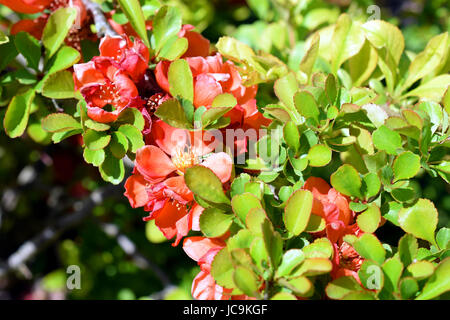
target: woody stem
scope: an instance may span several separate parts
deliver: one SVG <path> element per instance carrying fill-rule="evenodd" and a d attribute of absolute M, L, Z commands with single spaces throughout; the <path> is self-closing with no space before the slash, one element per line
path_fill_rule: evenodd
<path fill-rule="evenodd" d="M 101 9 L 99 4 L 92 2 L 89 0 L 82 0 L 87 10 L 90 11 L 93 17 L 95 25 L 97 32 L 100 36 L 116 36 L 118 35 L 108 22 L 103 13 Z"/>

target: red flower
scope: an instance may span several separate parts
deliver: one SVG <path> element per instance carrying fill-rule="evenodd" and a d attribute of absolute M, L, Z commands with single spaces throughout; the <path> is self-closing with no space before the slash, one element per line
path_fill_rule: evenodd
<path fill-rule="evenodd" d="M 149 50 L 140 39 L 136 38 L 133 44 L 128 36 L 119 36 L 115 37 L 105 36 L 100 43 L 99 50 L 101 56 L 110 58 L 117 64 L 119 69 L 123 71 L 131 77 L 134 82 L 138 82 L 144 75 L 148 67 L 149 59 Z"/>
<path fill-rule="evenodd" d="M 217 53 L 215 56 L 209 56 L 205 58 L 201 57 L 194 57 L 186 58 L 194 78 L 194 106 L 197 107 L 203 106 L 210 107 L 215 97 L 222 93 L 230 93 L 234 95 L 240 105 L 244 104 L 255 97 L 257 90 L 257 86 L 246 87 L 242 85 L 242 79 L 234 64 L 230 61 L 223 62 L 221 55 Z M 161 88 L 167 92 L 169 92 L 168 72 L 171 61 L 162 61 L 157 64 L 155 71 L 156 80 Z"/>
<path fill-rule="evenodd" d="M 96 38 L 90 31 L 89 26 L 86 22 L 88 18 L 87 12 L 82 0 L 4 0 L 0 0 L 0 3 L 4 3 L 13 10 L 22 13 L 38 13 L 47 10 L 53 12 L 60 8 L 71 6 L 77 10 L 77 16 L 76 21 L 78 25 L 71 28 L 65 40 L 66 44 L 80 51 L 81 49 L 81 40 L 85 39 Z M 40 41 L 45 26 L 50 15 L 46 13 L 44 13 L 34 19 L 23 19 L 14 24 L 11 28 L 10 33 L 14 35 L 22 31 L 27 32 Z"/>
<path fill-rule="evenodd" d="M 187 51 L 183 54 L 182 58 L 191 57 L 197 57 L 195 56 L 205 57 L 209 55 L 210 47 L 210 42 L 199 33 L 191 30 L 195 28 L 191 25 L 184 25 L 178 34 L 179 37 L 185 37 L 188 41 L 188 47 Z"/>
<path fill-rule="evenodd" d="M 214 279 L 210 273 L 212 263 L 216 254 L 226 245 L 224 241 L 220 239 L 213 239 L 202 237 L 189 237 L 184 240 L 183 245 L 184 250 L 188 256 L 199 264 L 201 271 L 193 280 L 191 291 L 193 298 L 199 300 L 230 300 L 230 294 L 232 290 L 224 288 L 216 284 Z"/>
<path fill-rule="evenodd" d="M 155 223 L 169 240 L 176 235 L 175 246 L 191 229 L 198 230 L 198 218 L 202 211 L 201 207 L 195 204 L 192 193 L 186 185 L 183 176 L 185 169 L 194 165 L 200 164 L 211 169 L 219 178 L 224 183 L 230 179 L 232 170 L 232 159 L 224 152 L 211 154 L 205 159 L 201 158 L 212 150 L 211 144 L 207 145 L 201 137 L 197 137 L 195 133 L 184 130 L 176 129 L 159 120 L 153 124 L 152 135 L 157 146 L 153 145 L 148 145 L 138 150 L 136 154 L 135 167 L 135 172 L 126 182 L 125 186 L 126 190 L 125 194 L 133 207 L 143 207 L 151 213 L 144 220 L 155 219 Z"/>
<path fill-rule="evenodd" d="M 122 71 L 112 64 L 111 59 L 100 57 L 95 57 L 91 62 L 74 65 L 74 74 L 75 90 L 80 90 L 88 105 L 88 116 L 93 120 L 104 123 L 115 121 L 122 110 L 128 107 L 140 107 L 143 102 L 138 95 L 137 88 L 131 79 Z M 108 104 L 113 106 L 116 110 L 108 111 L 104 109 Z"/>
<path fill-rule="evenodd" d="M 185 37 L 188 41 L 188 46 L 187 51 L 183 54 L 182 58 L 190 57 L 199 56 L 205 57 L 209 55 L 210 47 L 210 42 L 199 33 L 191 30 L 195 27 L 191 25 L 183 25 L 181 29 L 178 34 L 178 37 Z M 125 34 L 134 37 L 138 37 L 137 33 L 135 32 L 130 23 L 122 24 L 124 25 L 119 24 L 111 18 L 107 20 L 109 23 L 116 32 L 121 35 Z M 152 21 L 146 21 L 146 30 L 152 30 Z"/>
<path fill-rule="evenodd" d="M 331 274 L 334 279 L 342 276 L 351 275 L 359 282 L 359 278 L 357 272 L 361 265 L 363 260 L 355 250 L 350 245 L 343 241 L 344 236 L 350 234 L 359 236 L 362 232 L 356 224 L 352 224 L 355 216 L 349 207 L 349 202 L 348 198 L 329 186 L 327 182 L 320 178 L 311 177 L 307 179 L 303 188 L 312 192 L 314 198 L 313 203 L 312 213 L 320 216 L 324 218 L 326 222 L 326 228 L 325 233 L 327 237 L 332 243 L 334 248 L 333 269 Z M 319 233 L 320 236 L 324 233 Z"/>
<path fill-rule="evenodd" d="M 41 39 L 42 37 L 43 30 L 47 22 L 48 16 L 49 15 L 44 14 L 35 19 L 24 19 L 17 22 L 11 27 L 10 33 L 11 35 L 15 35 L 20 32 L 23 31 L 28 33 L 37 39 Z"/>
<path fill-rule="evenodd" d="M 0 4 L 2 4 L 8 7 L 12 10 L 18 12 L 28 14 L 32 14 L 37 13 L 42 11 L 50 5 L 53 0 L 0 0 Z"/>

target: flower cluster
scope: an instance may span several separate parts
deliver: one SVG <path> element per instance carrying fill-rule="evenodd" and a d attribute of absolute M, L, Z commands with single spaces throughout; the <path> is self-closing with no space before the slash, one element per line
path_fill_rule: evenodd
<path fill-rule="evenodd" d="M 41 39 L 44 28 L 49 18 L 51 13 L 61 8 L 72 7 L 77 11 L 76 24 L 72 26 L 65 40 L 66 44 L 78 50 L 81 50 L 81 41 L 87 39 L 96 39 L 95 35 L 91 33 L 88 27 L 91 18 L 86 9 L 82 0 L 0 0 L 0 3 L 5 5 L 17 12 L 28 14 L 39 14 L 35 19 L 23 19 L 12 25 L 10 33 L 14 35 L 20 32 L 26 32 L 39 40 Z"/>

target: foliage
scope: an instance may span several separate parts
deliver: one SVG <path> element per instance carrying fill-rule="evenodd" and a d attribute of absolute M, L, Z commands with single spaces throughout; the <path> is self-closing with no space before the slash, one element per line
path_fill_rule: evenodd
<path fill-rule="evenodd" d="M 147 228 L 131 224 L 127 227 L 140 242 L 144 234 L 154 244 L 172 238 L 201 269 L 190 286 L 190 270 L 177 275 L 195 299 L 448 299 L 450 252 L 448 221 L 438 213 L 449 208 L 430 195 L 426 186 L 422 195 L 420 185 L 424 180 L 439 183 L 448 189 L 450 181 L 449 143 L 450 135 L 450 40 L 447 32 L 435 33 L 416 53 L 407 31 L 390 22 L 360 12 L 372 1 L 355 1 L 341 8 L 326 1 L 247 1 L 247 5 L 214 14 L 230 14 L 240 22 L 227 29 L 225 19 L 213 24 L 204 13 L 214 10 L 209 2 L 193 1 L 179 6 L 180 1 L 135 0 L 101 1 L 102 16 L 93 15 L 81 2 L 66 8 L 51 8 L 46 1 L 36 0 L 37 11 L 20 14 L 38 13 L 31 28 L 16 24 L 0 36 L 0 102 L 6 136 L 45 145 L 76 141 L 85 162 L 99 169 L 86 193 L 93 193 L 98 187 L 98 178 L 115 185 L 123 183 L 130 207 L 145 209 Z M 84 291 L 72 297 L 110 297 L 108 293 L 88 293 L 96 279 L 117 274 L 107 263 L 124 256 L 106 251 L 89 225 L 81 230 L 88 235 L 80 250 L 70 239 L 59 245 L 64 264 L 84 265 L 80 256 L 91 241 L 104 254 L 92 265 Z M 61 268 L 47 275 L 43 282 L 49 292 L 62 283 Z M 140 298 L 145 290 L 140 286 L 136 291 L 122 290 L 116 298 Z M 215 46 L 185 21 L 196 23 L 211 38 L 218 38 Z M 124 207 L 107 219 L 126 219 L 129 208 Z M 122 261 L 123 267 L 136 277 L 141 275 L 136 266 Z M 173 298 L 186 298 L 181 291 L 175 291 Z M 5 0 L 5 4 L 16 11 L 24 11 Z M 101 219 L 109 207 L 107 203 L 98 215 Z M 133 173 L 126 169 L 133 160 Z M 198 14 L 192 7 L 202 7 Z"/>

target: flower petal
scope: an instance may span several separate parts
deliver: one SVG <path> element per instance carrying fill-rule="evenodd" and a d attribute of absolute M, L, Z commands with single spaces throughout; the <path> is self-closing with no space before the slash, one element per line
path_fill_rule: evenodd
<path fill-rule="evenodd" d="M 188 212 L 185 206 L 180 206 L 175 202 L 171 201 L 167 201 L 163 208 L 157 214 L 155 218 L 155 224 L 161 231 L 167 239 L 170 239 L 177 235 L 174 245 L 175 247 L 183 237 L 189 233 L 190 227 Z"/>
<path fill-rule="evenodd" d="M 28 14 L 32 14 L 40 12 L 44 10 L 53 0 L 27 0 L 29 1 L 21 0 L 0 0 L 0 4 L 2 4 L 8 7 L 12 10 L 18 12 Z"/>
<path fill-rule="evenodd" d="M 190 237 L 185 239 L 183 243 L 183 249 L 188 256 L 195 261 L 198 261 L 211 249 L 219 247 L 224 247 L 226 243 L 221 240 L 214 238 L 209 238 L 198 236 Z"/>
<path fill-rule="evenodd" d="M 232 171 L 232 160 L 230 156 L 223 152 L 219 152 L 221 153 L 216 153 L 212 154 L 202 162 L 202 165 L 210 169 L 218 176 L 222 183 L 229 181 Z"/>
<path fill-rule="evenodd" d="M 213 101 L 216 96 L 222 93 L 222 88 L 220 84 L 213 76 L 206 74 L 200 74 L 195 78 L 194 85 L 194 106 L 197 108 L 201 106 L 210 107 Z"/>
<path fill-rule="evenodd" d="M 128 199 L 132 207 L 135 208 L 144 206 L 148 201 L 149 199 L 146 187 L 147 182 L 145 180 L 143 176 L 137 173 L 130 176 L 125 183 L 125 187 L 126 191 L 124 194 Z"/>
<path fill-rule="evenodd" d="M 183 149 L 190 144 L 190 138 L 189 131 L 183 129 L 175 128 L 169 125 L 161 120 L 156 120 L 153 124 L 152 132 L 153 138 L 156 144 L 169 155 L 174 155 L 179 149 Z"/>
<path fill-rule="evenodd" d="M 155 146 L 148 145 L 139 149 L 136 154 L 136 158 L 135 162 L 137 170 L 149 181 L 153 183 L 161 181 L 169 174 L 176 170 L 176 169 L 171 160 L 161 149 Z"/>
<path fill-rule="evenodd" d="M 208 272 L 201 271 L 194 279 L 192 284 L 191 293 L 194 299 L 201 300 L 220 300 L 225 299 L 224 292 L 224 288 L 216 284 L 215 280 Z"/>

